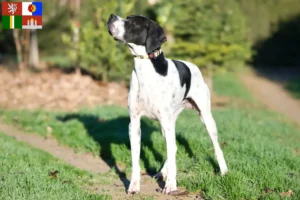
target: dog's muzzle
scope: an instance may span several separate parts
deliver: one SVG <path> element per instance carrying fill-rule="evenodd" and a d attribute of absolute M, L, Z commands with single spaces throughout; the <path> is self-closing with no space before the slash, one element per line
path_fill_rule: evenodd
<path fill-rule="evenodd" d="M 116 30 L 117 30 L 115 26 L 114 27 L 114 22 L 118 20 L 118 17 L 116 15 L 112 14 L 111 14 L 108 20 L 107 25 L 107 29 L 110 35 L 114 36 L 116 34 Z"/>

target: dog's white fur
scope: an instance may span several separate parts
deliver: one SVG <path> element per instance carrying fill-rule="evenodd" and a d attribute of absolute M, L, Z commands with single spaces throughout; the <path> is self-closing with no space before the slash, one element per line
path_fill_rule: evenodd
<path fill-rule="evenodd" d="M 132 171 L 131 182 L 128 191 L 130 193 L 135 193 L 140 191 L 140 166 L 139 162 L 140 158 L 141 139 L 140 120 L 142 116 L 146 116 L 150 118 L 159 120 L 162 128 L 162 132 L 166 140 L 167 150 L 167 159 L 162 169 L 158 174 L 166 178 L 166 183 L 163 192 L 167 194 L 177 190 L 176 175 L 176 150 L 177 152 L 175 133 L 175 123 L 178 116 L 185 107 L 192 108 L 197 110 L 201 120 L 205 125 L 213 144 L 216 158 L 218 162 L 220 169 L 222 175 L 229 172 L 221 149 L 218 141 L 217 128 L 211 112 L 210 93 L 206 84 L 198 67 L 190 62 L 182 61 L 190 69 L 191 75 L 191 86 L 186 98 L 182 100 L 187 86 L 181 87 L 178 71 L 173 61 L 167 58 L 168 66 L 168 75 L 162 76 L 155 71 L 150 59 L 146 59 L 134 58 L 134 69 L 131 76 L 130 87 L 128 98 L 128 105 L 130 116 L 129 132 L 132 157 Z M 132 55 L 147 55 L 145 46 L 137 45 L 129 43 Z M 122 35 L 126 31 L 120 21 L 114 24 L 116 35 L 120 41 L 124 40 Z"/>

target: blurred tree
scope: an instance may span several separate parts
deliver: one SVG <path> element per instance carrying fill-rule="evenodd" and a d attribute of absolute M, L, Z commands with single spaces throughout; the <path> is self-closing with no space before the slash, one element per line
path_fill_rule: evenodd
<path fill-rule="evenodd" d="M 183 1 L 177 0 L 120 0 L 116 1 L 96 0 L 85 0 L 81 2 L 80 9 L 74 18 L 74 5 L 79 5 L 77 0 L 56 0 L 50 1 L 42 0 L 44 4 L 43 11 L 43 29 L 37 31 L 39 40 L 28 40 L 29 33 L 21 31 L 17 34 L 22 52 L 21 59 L 25 67 L 29 61 L 29 54 L 35 45 L 39 50 L 39 56 L 52 65 L 59 66 L 64 62 L 64 66 L 78 66 L 83 70 L 92 74 L 96 77 L 106 80 L 119 77 L 123 78 L 125 74 L 130 74 L 132 60 L 125 45 L 120 45 L 111 38 L 107 32 L 105 25 L 109 14 L 114 13 L 120 14 L 124 17 L 131 14 L 143 14 L 158 22 L 164 29 L 167 35 L 168 41 L 163 47 L 167 55 L 172 58 L 189 60 L 201 67 L 206 67 L 216 69 L 231 69 L 243 64 L 251 55 L 250 44 L 249 40 L 255 43 L 268 37 L 280 27 L 278 21 L 284 21 L 298 13 L 300 9 L 299 0 L 275 0 L 255 0 L 251 1 L 243 0 L 187 0 Z M 16 55 L 15 37 L 12 30 L 4 30 L 0 28 L 0 53 Z M 80 23 L 79 33 L 77 28 Z M 117 63 L 123 63 L 122 67 Z"/>
<path fill-rule="evenodd" d="M 128 77 L 130 75 L 129 70 L 133 70 L 130 67 L 131 60 L 127 59 L 128 55 L 129 55 L 125 45 L 118 46 L 118 43 L 111 38 L 107 31 L 106 25 L 108 17 L 112 13 L 118 13 L 118 2 L 112 2 L 91 0 L 87 0 L 84 2 L 86 6 L 85 10 L 80 13 L 80 25 L 78 47 L 78 51 L 74 51 L 74 42 L 70 34 L 63 34 L 62 36 L 64 43 L 70 47 L 68 54 L 73 63 L 77 63 L 81 69 L 91 74 L 95 77 L 107 81 L 111 79 Z M 136 1 L 128 0 L 123 0 L 122 9 L 123 15 L 127 15 L 134 7 Z M 70 24 L 73 31 L 76 30 L 76 23 Z M 122 53 L 117 52 L 119 48 L 122 49 Z"/>
<path fill-rule="evenodd" d="M 37 30 L 33 29 L 34 30 L 30 30 L 30 37 L 29 54 L 29 66 L 31 67 L 38 68 L 39 66 L 39 54 L 38 41 Z"/>
<path fill-rule="evenodd" d="M 18 29 L 14 29 L 13 32 L 14 42 L 16 47 L 17 57 L 17 61 L 19 69 L 22 70 L 24 69 L 24 66 L 22 52 L 22 47 L 20 39 L 20 30 Z"/>
<path fill-rule="evenodd" d="M 239 65 L 243 65 L 246 60 L 250 58 L 251 54 L 251 44 L 246 40 L 247 33 L 246 20 L 235 0 L 229 0 L 225 1 L 219 0 L 204 1 L 200 0 L 187 0 L 183 1 L 177 0 L 175 1 L 161 1 L 153 7 L 159 22 L 165 26 L 167 32 L 172 32 L 176 41 L 172 46 L 170 53 L 172 57 L 191 61 L 200 67 L 224 67 L 228 69 L 232 69 Z"/>
<path fill-rule="evenodd" d="M 249 29 L 248 33 L 249 37 L 252 42 L 257 42 L 265 39 L 270 36 L 279 29 L 279 23 L 286 21 L 293 18 L 300 13 L 300 0 L 250 0 L 252 1 L 246 0 L 236 0 L 239 4 L 242 10 L 247 18 L 248 29 Z"/>

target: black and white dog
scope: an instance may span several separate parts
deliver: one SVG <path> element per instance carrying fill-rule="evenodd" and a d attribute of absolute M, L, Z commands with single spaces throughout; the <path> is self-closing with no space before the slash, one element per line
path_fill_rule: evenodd
<path fill-rule="evenodd" d="M 128 98 L 128 105 L 130 116 L 129 132 L 132 158 L 132 175 L 128 193 L 134 194 L 140 191 L 140 167 L 139 163 L 140 157 L 141 139 L 140 120 L 142 116 L 146 116 L 150 118 L 159 120 L 162 128 L 162 132 L 166 140 L 167 150 L 167 159 L 157 177 L 161 176 L 167 180 L 163 192 L 167 194 L 171 194 L 177 191 L 176 174 L 176 150 L 175 125 L 177 117 L 184 108 L 194 108 L 198 113 L 201 120 L 205 125 L 213 144 L 217 161 L 222 175 L 226 174 L 228 170 L 223 154 L 218 141 L 217 130 L 215 122 L 211 112 L 210 93 L 199 69 L 196 65 L 188 62 L 168 59 L 164 57 L 164 53 L 160 49 L 162 44 L 167 40 L 163 30 L 158 24 L 145 17 L 138 15 L 129 16 L 125 19 L 115 15 L 111 14 L 108 20 L 107 25 L 108 31 L 114 39 L 127 44 L 134 57 L 134 68 L 131 77 L 130 88 Z"/>

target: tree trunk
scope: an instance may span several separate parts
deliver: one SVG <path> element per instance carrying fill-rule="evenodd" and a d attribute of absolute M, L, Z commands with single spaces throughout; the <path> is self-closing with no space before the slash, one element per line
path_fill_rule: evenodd
<path fill-rule="evenodd" d="M 73 21 L 75 24 L 73 35 L 74 48 L 76 53 L 75 68 L 76 69 L 75 71 L 78 76 L 81 76 L 81 70 L 79 66 L 78 53 L 79 49 L 79 22 L 80 4 L 80 0 L 73 0 L 73 4 L 74 16 Z"/>
<path fill-rule="evenodd" d="M 21 31 L 17 29 L 13 29 L 13 33 L 14 41 L 16 47 L 17 59 L 18 64 L 18 68 L 22 71 L 24 70 L 24 66 L 22 58 L 22 48 L 20 38 L 19 31 Z"/>
<path fill-rule="evenodd" d="M 67 4 L 68 0 L 58 0 L 57 3 L 57 7 L 59 8 L 65 6 Z"/>
<path fill-rule="evenodd" d="M 35 67 L 35 68 L 39 66 L 39 55 L 38 44 L 37 31 L 33 29 L 32 31 L 31 29 L 31 38 L 30 42 L 29 59 L 29 66 L 34 67 Z"/>
<path fill-rule="evenodd" d="M 24 52 L 23 56 L 24 60 L 24 68 L 27 69 L 29 62 L 29 55 L 30 39 L 30 30 L 25 29 L 24 31 L 23 29 L 24 41 L 23 39 Z"/>

